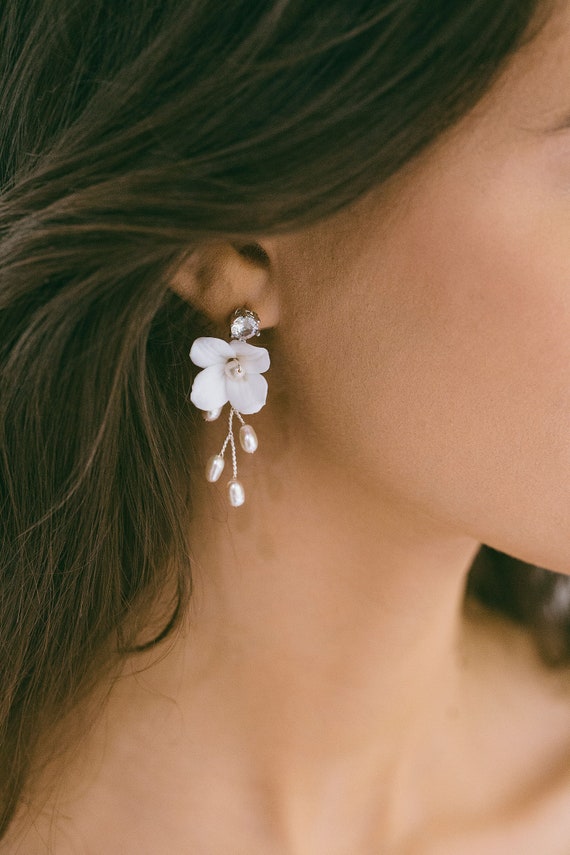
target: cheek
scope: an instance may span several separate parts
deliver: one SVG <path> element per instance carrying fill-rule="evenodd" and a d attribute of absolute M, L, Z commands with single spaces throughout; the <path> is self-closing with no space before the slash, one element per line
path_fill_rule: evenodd
<path fill-rule="evenodd" d="M 514 181 L 492 182 L 493 192 L 487 193 L 453 183 L 419 197 L 388 235 L 367 241 L 352 222 L 349 240 L 340 239 L 331 249 L 327 260 L 296 276 L 312 292 L 305 316 L 292 335 L 292 377 L 303 375 L 300 404 L 311 428 L 306 436 L 349 469 L 351 478 L 366 478 L 381 493 L 458 531 L 520 558 L 562 572 L 570 572 L 570 254 L 565 228 L 569 225 L 567 211 L 548 209 L 529 191 L 527 196 Z"/>
<path fill-rule="evenodd" d="M 397 461 L 397 476 L 416 501 L 474 537 L 531 562 L 570 573 L 570 298 L 569 199 L 554 205 L 552 195 L 534 192 L 532 182 L 522 182 L 516 173 L 510 173 L 500 181 L 492 180 L 488 191 L 456 183 L 441 188 L 411 210 L 392 251 L 394 283 L 409 292 L 406 300 L 393 303 L 404 312 L 393 317 L 401 342 L 396 352 L 387 355 L 385 379 L 373 406 L 382 425 L 392 464 Z"/>

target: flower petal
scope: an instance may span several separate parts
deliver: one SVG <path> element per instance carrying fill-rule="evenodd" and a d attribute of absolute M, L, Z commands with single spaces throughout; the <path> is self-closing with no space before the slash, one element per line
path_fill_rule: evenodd
<path fill-rule="evenodd" d="M 253 372 L 258 373 L 262 373 L 268 370 L 270 366 L 270 359 L 269 354 L 266 348 L 251 345 L 246 342 L 236 341 L 232 341 L 229 343 L 234 355 L 238 356 L 241 363 L 247 373 Z"/>
<path fill-rule="evenodd" d="M 257 412 L 263 407 L 266 402 L 267 392 L 268 387 L 267 380 L 260 374 L 255 373 L 249 374 L 242 378 L 228 381 L 227 386 L 228 397 L 231 405 L 239 412 L 243 414 L 252 414 Z"/>
<path fill-rule="evenodd" d="M 228 401 L 228 397 L 226 379 L 224 369 L 224 363 L 220 365 L 212 365 L 199 372 L 194 379 L 190 398 L 193 404 L 202 410 L 208 411 L 217 409 L 221 407 Z"/>
<path fill-rule="evenodd" d="M 190 358 L 193 363 L 198 366 L 204 368 L 214 365 L 224 364 L 229 359 L 234 358 L 234 353 L 228 342 L 218 338 L 212 337 L 199 337 L 193 343 L 190 352 Z"/>

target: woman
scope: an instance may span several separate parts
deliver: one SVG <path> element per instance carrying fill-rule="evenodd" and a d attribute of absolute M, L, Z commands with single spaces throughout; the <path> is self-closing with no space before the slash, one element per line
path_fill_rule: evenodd
<path fill-rule="evenodd" d="M 391 855 L 567 855 L 570 845 L 570 689 L 567 676 L 570 473 L 570 4 L 514 0 L 346 2 L 147 0 L 125 6 L 105 1 L 21 0 L 0 11 L 2 72 L 1 333 L 2 560 L 0 633 L 3 853 L 131 853 Z"/>

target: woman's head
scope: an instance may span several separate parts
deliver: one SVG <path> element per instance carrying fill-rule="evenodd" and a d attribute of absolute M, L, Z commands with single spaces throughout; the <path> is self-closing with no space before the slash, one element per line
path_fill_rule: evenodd
<path fill-rule="evenodd" d="M 281 386 L 318 361 L 319 377 L 309 370 L 300 391 L 313 435 L 327 445 L 319 422 L 336 387 L 339 340 L 345 351 L 341 421 L 349 419 L 348 370 L 354 377 L 358 416 L 349 420 L 357 438 L 350 451 L 363 465 L 372 448 L 374 472 L 395 473 L 391 489 L 459 526 L 497 533 L 497 546 L 515 546 L 495 514 L 521 482 L 511 453 L 504 493 L 485 508 L 485 486 L 495 491 L 504 449 L 520 439 L 513 418 L 530 428 L 522 385 L 530 368 L 540 388 L 528 400 L 548 412 L 522 446 L 525 480 L 532 475 L 528 457 L 537 447 L 541 496 L 565 453 L 557 441 L 555 467 L 544 458 L 548 432 L 557 429 L 564 369 L 563 306 L 562 209 L 525 185 L 502 145 L 517 123 L 502 112 L 509 86 L 491 88 L 510 56 L 534 30 L 536 0 L 476 0 L 467 4 L 413 0 L 373 3 L 142 2 L 133 15 L 110 2 L 21 1 L 0 11 L 0 141 L 0 308 L 1 494 L 2 514 L 0 630 L 3 696 L 0 705 L 0 742 L 9 773 L 2 783 L 6 819 L 12 811 L 39 737 L 91 684 L 114 649 L 132 646 L 148 614 L 142 608 L 159 596 L 169 578 L 184 602 L 191 587 L 185 533 L 196 430 L 187 396 L 191 378 L 187 354 L 192 338 L 215 322 L 232 289 L 193 287 L 224 267 L 219 258 L 247 261 L 262 287 L 266 320 L 280 316 L 276 345 L 284 353 Z M 544 211 L 555 222 L 547 233 L 549 305 L 542 300 L 543 272 L 526 241 Z M 512 526 L 528 518 L 531 504 L 517 499 Z M 504 252 L 499 226 L 505 230 L 524 263 Z M 523 349 L 526 318 L 537 355 L 533 361 Z M 466 114 L 488 90 L 488 113 Z M 516 162 L 522 171 L 528 161 L 521 131 Z M 556 334 L 553 346 L 539 349 L 550 321 Z M 528 146 L 550 121 L 550 115 L 529 130 Z M 543 164 L 553 183 L 560 155 L 552 149 L 552 165 Z M 274 255 L 270 274 L 266 255 L 251 244 L 265 243 Z M 452 470 L 458 466 L 476 486 L 467 488 Z M 514 185 L 519 216 L 507 205 Z M 330 322 L 335 340 L 316 333 Z M 486 354 L 506 365 L 496 372 Z M 512 391 L 506 423 L 500 415 Z M 554 543 L 547 519 L 541 531 Z M 548 501 L 561 498 L 562 481 Z M 493 401 L 484 402 L 487 381 Z"/>

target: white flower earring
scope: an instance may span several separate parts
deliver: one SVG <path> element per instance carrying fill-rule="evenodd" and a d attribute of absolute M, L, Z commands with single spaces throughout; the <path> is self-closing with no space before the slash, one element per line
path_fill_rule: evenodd
<path fill-rule="evenodd" d="M 224 456 L 229 444 L 232 458 L 232 477 L 228 484 L 228 497 L 231 505 L 236 508 L 245 502 L 244 487 L 237 477 L 237 456 L 233 428 L 234 416 L 241 422 L 239 436 L 242 449 L 253 454 L 259 445 L 253 426 L 245 423 L 242 416 L 257 413 L 266 404 L 268 381 L 261 375 L 270 368 L 270 359 L 267 349 L 247 344 L 247 339 L 260 335 L 260 320 L 256 313 L 246 308 L 239 308 L 232 314 L 230 325 L 230 342 L 214 337 L 201 337 L 195 340 L 189 354 L 193 363 L 202 369 L 194 379 L 190 398 L 193 404 L 201 410 L 206 421 L 215 421 L 220 415 L 223 407 L 228 401 L 230 405 L 227 435 L 219 453 L 209 459 L 206 469 L 207 481 L 217 482 L 224 470 L 225 462 Z"/>

